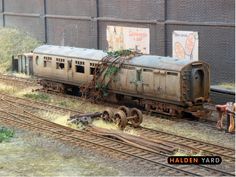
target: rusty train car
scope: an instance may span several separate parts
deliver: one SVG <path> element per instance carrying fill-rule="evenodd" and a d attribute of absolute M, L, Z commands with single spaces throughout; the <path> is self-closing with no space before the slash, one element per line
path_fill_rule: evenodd
<path fill-rule="evenodd" d="M 210 72 L 209 65 L 202 61 L 179 60 L 174 58 L 150 55 L 139 55 L 123 61 L 118 72 L 113 76 L 108 86 L 108 94 L 107 98 L 110 100 L 114 98 L 119 101 L 128 97 L 133 99 L 141 106 L 148 111 L 174 116 L 180 116 L 184 113 L 190 113 L 196 116 L 200 116 L 204 114 L 203 104 L 209 101 L 210 83 Z M 41 84 L 46 88 L 60 91 L 64 91 L 66 89 L 70 89 L 76 92 L 80 92 L 81 87 L 86 83 L 91 82 L 94 78 L 94 74 L 97 67 L 108 54 L 101 50 L 79 48 L 48 45 L 44 45 L 37 48 L 33 51 L 33 61 L 34 74 L 40 78 L 41 78 Z M 108 66 L 112 64 L 112 61 L 107 61 Z"/>

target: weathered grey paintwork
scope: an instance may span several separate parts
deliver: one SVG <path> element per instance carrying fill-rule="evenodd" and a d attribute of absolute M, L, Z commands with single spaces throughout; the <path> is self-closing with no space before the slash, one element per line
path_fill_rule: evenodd
<path fill-rule="evenodd" d="M 138 97 L 143 99 L 160 101 L 184 106 L 190 103 L 193 104 L 199 102 L 201 103 L 208 100 L 209 96 L 210 76 L 208 64 L 200 61 L 194 62 L 187 60 L 178 60 L 173 58 L 149 55 L 144 55 L 131 58 L 126 60 L 117 74 L 113 76 L 112 81 L 109 85 L 110 92 Z M 46 45 L 35 49 L 34 52 L 34 71 L 35 75 L 45 79 L 54 81 L 56 82 L 79 86 L 82 84 L 90 82 L 93 78 L 93 76 L 90 72 L 91 65 L 96 65 L 107 54 L 100 50 L 53 46 Z M 64 60 L 64 69 L 56 69 L 56 64 L 58 59 Z M 51 62 L 50 66 L 44 67 L 44 57 L 51 57 Z M 84 67 L 84 73 L 80 73 L 76 71 L 76 65 L 80 65 Z M 105 78 L 105 82 L 108 82 L 109 78 Z M 82 64 L 78 64 L 78 62 L 82 62 Z"/>
<path fill-rule="evenodd" d="M 49 55 L 51 55 L 63 57 L 79 58 L 84 59 L 95 60 L 100 61 L 103 57 L 107 56 L 107 53 L 106 53 L 101 50 L 92 49 L 80 48 L 64 46 L 46 45 L 42 45 L 34 50 L 34 53 Z"/>

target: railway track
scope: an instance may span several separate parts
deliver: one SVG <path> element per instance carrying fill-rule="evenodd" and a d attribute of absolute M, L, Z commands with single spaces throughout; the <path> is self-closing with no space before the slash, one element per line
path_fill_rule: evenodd
<path fill-rule="evenodd" d="M 230 148 L 228 148 L 213 144 L 184 137 L 164 132 L 146 128 L 142 127 L 137 129 L 138 132 L 144 137 L 153 141 L 163 141 L 167 143 L 173 143 L 177 146 L 187 146 L 187 147 L 203 151 L 205 154 L 210 155 L 219 155 L 225 160 L 229 162 L 235 162 L 235 150 Z M 0 94 L 0 97 L 10 104 L 16 104 L 22 107 L 26 108 L 37 109 L 47 111 L 52 110 L 50 111 L 55 111 L 61 113 L 79 114 L 83 113 L 83 112 L 76 110 L 61 107 L 41 102 L 35 101 L 34 101 L 27 99 L 10 96 L 6 94 Z"/>
<path fill-rule="evenodd" d="M 48 111 L 60 113 L 66 113 L 77 114 L 82 113 L 82 112 L 72 109 L 62 107 L 46 103 L 29 99 L 25 98 L 23 98 L 7 95 L 9 94 L 0 93 L 0 99 L 4 99 L 6 101 L 10 103 L 16 103 L 21 106 L 25 108 L 35 110 L 35 109 L 38 110 Z"/>
<path fill-rule="evenodd" d="M 143 127 L 138 130 L 142 135 L 143 136 L 154 141 L 157 140 L 163 140 L 167 142 L 175 142 L 176 145 L 183 145 L 191 147 L 202 151 L 208 155 L 218 155 L 220 156 L 225 160 L 229 162 L 235 162 L 235 149 L 228 148 L 213 144 L 204 142 L 202 141 L 196 140 L 189 138 L 168 133 Z"/>
<path fill-rule="evenodd" d="M 115 155 L 120 154 L 122 158 L 128 159 L 135 160 L 158 166 L 160 173 L 171 175 L 178 175 L 182 176 L 185 175 L 204 176 L 208 175 L 219 176 L 233 176 L 233 174 L 223 171 L 215 169 L 205 166 L 186 166 L 182 165 L 178 166 L 174 166 L 167 164 L 167 155 L 162 154 L 162 152 L 158 150 L 154 150 L 156 151 L 135 147 L 130 145 L 113 139 L 103 137 L 90 133 L 84 131 L 76 130 L 63 126 L 54 123 L 43 119 L 36 116 L 26 111 L 17 105 L 11 104 L 2 100 L 0 104 L 1 107 L 0 112 L 0 122 L 5 124 L 9 126 L 15 126 L 21 128 L 30 130 L 35 132 L 44 133 L 51 136 L 55 138 L 72 144 L 76 146 L 81 146 L 93 149 L 104 151 L 108 154 Z"/>
<path fill-rule="evenodd" d="M 8 75 L 0 74 L 0 80 L 13 83 L 14 84 L 16 84 L 22 86 L 35 86 L 37 85 L 37 81 L 35 79 L 29 78 L 25 78 L 17 77 L 12 75 Z"/>

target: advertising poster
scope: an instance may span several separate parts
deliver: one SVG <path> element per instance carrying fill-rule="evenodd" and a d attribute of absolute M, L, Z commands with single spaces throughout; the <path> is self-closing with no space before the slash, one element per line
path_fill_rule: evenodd
<path fill-rule="evenodd" d="M 197 60 L 195 61 L 199 60 L 199 43 L 198 32 L 188 31 L 175 31 L 173 32 L 172 41 L 172 54 L 174 58 L 182 59 Z"/>
<path fill-rule="evenodd" d="M 107 37 L 108 47 L 108 51 L 120 50 L 127 49 L 135 50 L 141 53 L 145 54 L 149 54 L 150 52 L 150 32 L 149 28 L 136 28 L 132 27 L 112 26 L 107 26 Z"/>

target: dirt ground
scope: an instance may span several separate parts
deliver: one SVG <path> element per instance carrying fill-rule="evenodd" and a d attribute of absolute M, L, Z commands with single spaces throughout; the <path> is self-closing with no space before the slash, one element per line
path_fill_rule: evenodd
<path fill-rule="evenodd" d="M 46 137 L 19 130 L 16 130 L 16 136 L 8 142 L 0 143 L 0 176 L 149 176 L 166 175 L 159 171 L 158 166 L 147 166 L 147 164 L 140 164 L 139 162 L 126 160 L 121 161 L 119 157 L 110 157 L 106 154 L 99 154 L 89 150 L 80 147 L 74 148 L 72 147 Z"/>

